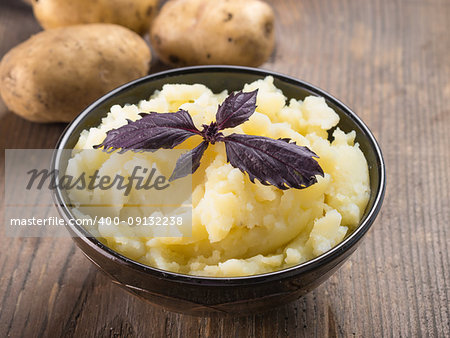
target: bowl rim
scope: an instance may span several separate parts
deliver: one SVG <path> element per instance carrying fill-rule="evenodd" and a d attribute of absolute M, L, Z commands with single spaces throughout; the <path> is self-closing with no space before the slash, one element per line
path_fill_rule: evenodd
<path fill-rule="evenodd" d="M 69 231 L 84 242 L 92 249 L 109 259 L 144 273 L 153 275 L 154 277 L 183 283 L 216 286 L 234 286 L 252 283 L 264 283 L 294 276 L 313 270 L 323 265 L 330 263 L 339 256 L 354 246 L 367 233 L 379 212 L 384 198 L 386 183 L 385 165 L 382 153 L 379 145 L 371 131 L 359 117 L 347 106 L 330 94 L 311 84 L 293 77 L 269 70 L 240 66 L 218 65 L 208 65 L 206 66 L 195 66 L 172 69 L 148 75 L 125 84 L 109 92 L 95 101 L 82 111 L 65 129 L 61 135 L 55 147 L 52 159 L 51 169 L 58 169 L 62 151 L 65 147 L 74 129 L 98 106 L 116 95 L 133 87 L 149 81 L 181 75 L 197 73 L 219 72 L 244 73 L 261 76 L 272 76 L 276 79 L 304 88 L 332 103 L 350 117 L 353 122 L 367 135 L 371 147 L 374 151 L 376 156 L 378 173 L 380 178 L 374 202 L 366 217 L 350 235 L 334 247 L 319 256 L 304 262 L 284 269 L 255 275 L 228 277 L 216 277 L 191 275 L 164 270 L 146 265 L 126 257 L 106 246 L 80 226 L 68 221 L 75 218 L 65 203 L 59 188 L 52 191 L 53 200 L 59 212 L 65 220 L 65 224 Z"/>

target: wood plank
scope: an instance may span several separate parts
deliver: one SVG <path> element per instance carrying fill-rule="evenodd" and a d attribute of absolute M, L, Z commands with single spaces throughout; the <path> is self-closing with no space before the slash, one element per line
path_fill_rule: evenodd
<path fill-rule="evenodd" d="M 0 336 L 137 336 L 263 336 L 267 337 L 382 336 L 419 336 L 450 337 L 449 311 L 450 185 L 450 81 L 450 37 L 448 33 L 450 18 L 450 2 L 446 0 L 361 1 L 355 0 L 271 0 L 277 16 L 277 45 L 275 54 L 263 67 L 306 80 L 330 92 L 354 109 L 370 127 L 381 144 L 387 164 L 388 188 L 382 212 L 361 246 L 348 262 L 324 284 L 298 301 L 267 313 L 232 319 L 220 317 L 200 318 L 171 313 L 146 303 L 126 293 L 93 267 L 69 239 L 8 238 L 0 235 Z M 64 124 L 41 125 L 28 122 L 12 114 L 0 100 L 0 144 L 2 149 L 19 148 L 52 148 L 63 130 Z M 27 5 L 17 0 L 3 0 L 0 4 L 0 56 L 40 29 Z M 166 69 L 155 59 L 152 71 Z M 4 186 L 3 165 L 0 165 L 0 186 Z"/>

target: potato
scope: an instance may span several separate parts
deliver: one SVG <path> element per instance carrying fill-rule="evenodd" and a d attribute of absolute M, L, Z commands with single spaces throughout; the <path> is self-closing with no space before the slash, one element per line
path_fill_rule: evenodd
<path fill-rule="evenodd" d="M 212 64 L 229 64 L 251 66 L 257 66 L 265 62 L 272 53 L 274 46 L 274 13 L 269 5 L 259 0 L 171 0 L 164 5 L 160 13 L 154 21 L 151 30 L 151 40 L 157 54 L 165 62 L 176 66 L 185 65 Z"/>
<path fill-rule="evenodd" d="M 34 13 L 43 28 L 47 29 L 86 23 L 112 23 L 124 26 L 140 34 L 147 32 L 150 25 L 157 11 L 159 0 L 73 0 L 34 0 L 33 5 Z"/>
<path fill-rule="evenodd" d="M 120 85 L 147 74 L 151 57 L 149 47 L 141 37 L 127 28 L 111 24 L 89 24 L 53 29 L 39 33 L 9 51 L 3 58 L 0 64 L 0 94 L 9 109 L 28 120 L 41 122 L 70 121 L 88 105 L 104 94 Z"/>

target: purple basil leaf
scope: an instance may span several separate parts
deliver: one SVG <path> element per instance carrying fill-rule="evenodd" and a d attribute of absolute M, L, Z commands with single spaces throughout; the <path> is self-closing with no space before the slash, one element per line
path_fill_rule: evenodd
<path fill-rule="evenodd" d="M 104 147 L 104 151 L 112 151 L 121 148 L 120 153 L 130 150 L 139 151 L 150 150 L 154 150 L 162 148 L 166 149 L 173 148 L 191 136 L 201 133 L 195 126 L 190 115 L 187 111 L 181 109 L 175 113 L 157 113 L 141 114 L 142 118 L 135 121 L 128 120 L 128 124 L 116 129 L 111 130 L 107 132 L 107 136 L 101 144 L 93 147 L 96 148 Z"/>
<path fill-rule="evenodd" d="M 207 148 L 209 143 L 206 141 L 204 141 L 195 148 L 181 155 L 177 161 L 176 166 L 169 180 L 172 181 L 176 179 L 181 178 L 194 173 L 200 165 L 200 161 L 204 153 Z"/>
<path fill-rule="evenodd" d="M 300 189 L 308 187 L 317 182 L 316 175 L 324 175 L 323 171 L 318 163 L 313 157 L 319 157 L 306 147 L 287 142 L 286 139 L 277 140 L 265 137 L 251 135 L 231 134 L 223 139 L 226 145 L 226 150 L 228 161 L 235 167 L 239 169 L 243 172 L 247 172 L 253 183 L 255 178 L 264 184 L 271 184 L 280 189 L 295 188 Z"/>
<path fill-rule="evenodd" d="M 226 128 L 232 128 L 239 125 L 248 120 L 251 115 L 255 112 L 256 106 L 256 101 L 258 89 L 254 91 L 245 93 L 242 92 L 242 91 L 235 93 L 230 94 L 218 108 L 216 115 L 216 120 L 218 127 L 218 131 Z"/>

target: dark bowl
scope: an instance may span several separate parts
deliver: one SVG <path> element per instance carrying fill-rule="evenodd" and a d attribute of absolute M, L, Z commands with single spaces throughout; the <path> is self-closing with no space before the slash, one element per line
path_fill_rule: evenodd
<path fill-rule="evenodd" d="M 316 287 L 333 274 L 354 251 L 373 223 L 381 207 L 385 189 L 385 166 L 380 149 L 372 133 L 356 114 L 335 98 L 323 91 L 302 81 L 266 70 L 229 66 L 199 66 L 165 71 L 142 78 L 121 86 L 101 98 L 84 110 L 67 128 L 57 144 L 53 160 L 53 167 L 64 172 L 67 164 L 63 149 L 73 149 L 82 130 L 99 125 L 113 104 L 137 103 L 140 99 L 147 99 L 151 93 L 168 83 L 203 83 L 217 93 L 225 89 L 232 91 L 241 89 L 245 83 L 251 82 L 269 75 L 273 76 L 275 85 L 289 98 L 304 99 L 307 95 L 323 96 L 330 107 L 334 109 L 340 116 L 339 128 L 347 132 L 356 130 L 356 139 L 369 164 L 371 194 L 369 202 L 359 226 L 339 244 L 319 257 L 289 268 L 274 272 L 251 276 L 224 278 L 202 277 L 182 274 L 165 271 L 136 262 L 110 249 L 79 226 L 70 224 L 69 219 L 75 218 L 67 206 L 67 198 L 59 189 L 54 192 L 55 203 L 76 243 L 89 259 L 115 282 L 134 294 L 173 311 L 198 315 L 215 313 L 234 314 L 245 314 L 264 311 L 297 299 Z"/>

